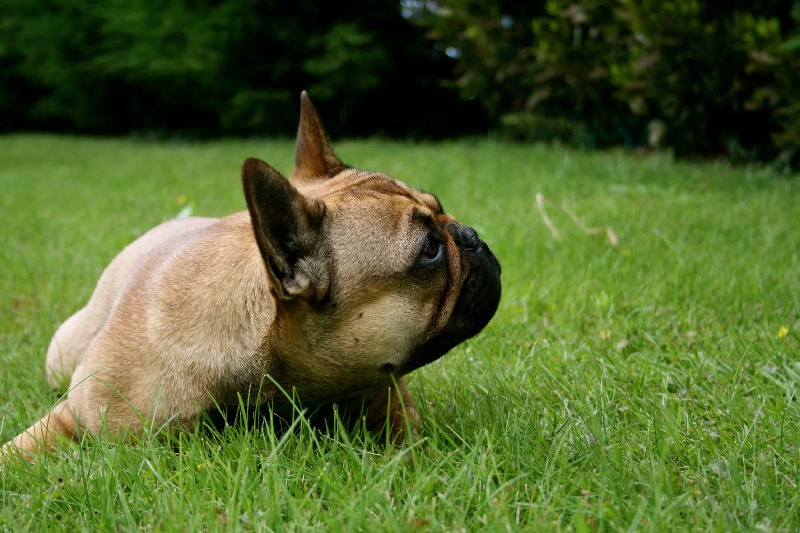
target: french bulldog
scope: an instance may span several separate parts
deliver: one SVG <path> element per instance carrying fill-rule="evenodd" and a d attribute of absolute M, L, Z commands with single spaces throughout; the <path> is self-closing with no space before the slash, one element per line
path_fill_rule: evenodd
<path fill-rule="evenodd" d="M 295 168 L 289 181 L 264 161 L 247 158 L 241 170 L 247 210 L 222 218 L 184 218 L 164 222 L 125 248 L 104 271 L 88 304 L 60 326 L 48 347 L 46 366 L 47 381 L 54 387 L 72 377 L 66 394 L 52 411 L 3 447 L 1 457 L 16 453 L 31 461 L 40 449 L 54 449 L 62 436 L 76 440 L 83 432 L 115 438 L 141 432 L 147 427 L 189 427 L 199 415 L 221 406 L 238 405 L 246 394 L 249 403 L 273 405 L 278 412 L 296 399 L 307 409 L 358 410 L 368 429 L 397 443 L 416 436 L 419 418 L 402 376 L 441 357 L 453 347 L 481 331 L 496 312 L 501 296 L 500 263 L 475 230 L 445 213 L 438 199 L 381 173 L 359 170 L 346 165 L 335 155 L 312 102 L 303 91 L 296 145 Z"/>

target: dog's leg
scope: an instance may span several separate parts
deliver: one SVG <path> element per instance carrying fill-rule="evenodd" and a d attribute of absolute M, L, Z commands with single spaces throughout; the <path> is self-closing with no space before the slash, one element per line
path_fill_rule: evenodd
<path fill-rule="evenodd" d="M 12 440 L 5 444 L 0 451 L 0 463 L 9 455 L 18 454 L 26 460 L 32 461 L 36 453 L 42 449 L 54 450 L 60 437 L 75 439 L 77 432 L 77 424 L 72 410 L 67 401 L 62 401 L 51 412 Z"/>
<path fill-rule="evenodd" d="M 108 316 L 103 310 L 98 310 L 96 305 L 87 305 L 68 319 L 60 326 L 52 339 L 47 352 L 46 365 L 46 376 L 49 386 L 58 389 L 62 389 L 69 383 L 70 377 L 84 356 L 88 347 L 105 322 Z"/>
<path fill-rule="evenodd" d="M 416 411 L 415 405 L 404 380 L 401 378 L 397 380 L 397 385 L 386 389 L 381 389 L 366 403 L 367 413 L 367 426 L 374 434 L 385 437 L 387 433 L 390 441 L 394 444 L 398 445 L 410 438 L 413 442 L 419 438 L 418 428 L 421 421 Z"/>

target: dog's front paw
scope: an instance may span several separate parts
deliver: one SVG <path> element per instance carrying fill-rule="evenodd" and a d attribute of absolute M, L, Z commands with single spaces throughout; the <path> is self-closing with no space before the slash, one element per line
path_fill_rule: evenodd
<path fill-rule="evenodd" d="M 409 407 L 405 406 L 404 408 L 391 411 L 390 416 L 386 430 L 389 432 L 389 439 L 395 445 L 400 445 L 407 442 L 412 443 L 416 442 L 420 439 L 419 430 L 421 420 L 414 406 Z"/>
<path fill-rule="evenodd" d="M 401 445 L 407 442 L 415 442 L 420 439 L 419 432 L 421 421 L 406 385 L 400 377 L 396 386 L 386 389 L 381 389 L 366 403 L 367 411 L 367 427 L 378 439 L 382 443 L 388 441 L 395 445 Z"/>

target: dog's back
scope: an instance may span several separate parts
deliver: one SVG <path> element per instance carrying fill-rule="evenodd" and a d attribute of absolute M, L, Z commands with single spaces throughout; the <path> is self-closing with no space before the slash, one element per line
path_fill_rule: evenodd
<path fill-rule="evenodd" d="M 182 411 L 207 408 L 212 395 L 221 398 L 263 374 L 252 354 L 258 349 L 258 336 L 271 318 L 270 310 L 261 308 L 269 299 L 264 297 L 267 289 L 248 214 L 244 211 L 222 219 L 200 218 L 178 219 L 161 224 L 127 247 L 105 270 L 88 304 L 58 328 L 48 351 L 47 366 L 48 379 L 52 385 L 63 384 L 70 375 L 68 401 L 81 418 L 81 424 L 94 432 L 99 431 L 104 413 L 117 426 L 137 427 L 139 415 L 163 424 L 162 414 L 173 419 L 191 419 L 196 413 Z M 137 412 L 132 407 L 149 404 L 152 398 L 158 398 L 152 412 Z M 90 406 L 106 406 L 103 414 Z"/>
<path fill-rule="evenodd" d="M 171 241 L 182 241 L 213 223 L 216 219 L 208 218 L 186 218 L 167 221 L 154 228 L 126 247 L 109 265 L 104 271 L 87 305 L 64 322 L 57 331 L 50 343 L 47 354 L 46 373 L 49 384 L 54 387 L 61 387 L 67 384 L 76 367 L 83 358 L 89 345 L 106 322 L 124 289 L 125 285 L 129 283 L 138 266 L 158 248 Z"/>

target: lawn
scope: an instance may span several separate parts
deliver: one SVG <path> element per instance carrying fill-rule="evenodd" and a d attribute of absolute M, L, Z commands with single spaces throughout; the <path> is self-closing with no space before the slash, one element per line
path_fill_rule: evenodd
<path fill-rule="evenodd" d="M 444 529 L 531 530 L 797 530 L 800 526 L 800 230 L 800 180 L 757 168 L 733 168 L 720 162 L 680 163 L 663 154 L 587 153 L 561 148 L 481 140 L 430 144 L 366 141 L 333 143 L 342 159 L 357 167 L 380 170 L 438 195 L 447 210 L 480 232 L 502 262 L 504 294 L 498 314 L 482 334 L 408 377 L 424 422 L 422 441 L 411 447 L 384 450 L 361 433 L 311 431 L 300 422 L 296 431 L 277 436 L 269 427 L 232 426 L 219 436 L 204 430 L 119 444 L 89 440 L 28 464 L 8 464 L 0 475 L 0 530 L 229 530 L 436 531 Z M 44 381 L 44 352 L 57 325 L 86 302 L 102 269 L 122 247 L 154 225 L 187 209 L 198 215 L 221 216 L 244 208 L 238 169 L 245 157 L 258 156 L 288 174 L 293 162 L 293 142 L 261 140 L 185 143 L 17 135 L 0 137 L 0 257 L 3 267 L 0 288 L 0 440 L 11 438 L 58 401 Z"/>

